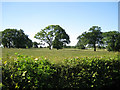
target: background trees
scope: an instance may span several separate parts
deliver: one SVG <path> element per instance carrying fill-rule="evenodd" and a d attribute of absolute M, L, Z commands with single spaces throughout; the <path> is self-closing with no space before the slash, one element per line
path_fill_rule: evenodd
<path fill-rule="evenodd" d="M 89 30 L 89 32 L 84 32 L 82 35 L 78 36 L 77 40 L 78 39 L 79 40 L 77 44 L 78 45 L 82 46 L 83 47 L 85 46 L 83 45 L 90 44 L 93 46 L 95 52 L 96 50 L 96 44 L 98 44 L 102 43 L 102 36 L 101 27 L 95 26 L 91 27 Z"/>
<path fill-rule="evenodd" d="M 83 33 L 81 33 L 83 34 L 77 37 L 78 41 L 76 47 L 80 49 L 85 49 L 85 47 L 87 43 L 87 38 L 85 38 L 85 34 L 88 34 L 85 32 Z"/>
<path fill-rule="evenodd" d="M 116 31 L 110 31 L 108 32 L 104 32 L 103 35 L 104 38 L 103 39 L 104 44 L 105 44 L 108 51 L 120 51 L 120 33 Z"/>
<path fill-rule="evenodd" d="M 52 49 L 52 47 L 59 49 L 63 47 L 64 44 L 69 44 L 70 43 L 69 36 L 65 31 L 63 28 L 58 25 L 50 25 L 46 27 L 39 32 L 34 36 L 35 38 L 45 42 L 49 45 L 49 49 Z"/>
<path fill-rule="evenodd" d="M 88 32 L 84 32 L 80 35 L 77 37 L 78 41 L 76 45 L 77 46 L 69 46 L 65 45 L 70 43 L 70 38 L 68 34 L 67 34 L 63 28 L 58 25 L 49 25 L 36 34 L 35 35 L 34 37 L 37 39 L 39 39 L 41 41 L 40 43 L 34 42 L 28 38 L 28 34 L 27 36 L 21 28 L 20 30 L 14 29 L 5 29 L 4 31 L 0 32 L 0 46 L 1 44 L 5 47 L 10 48 L 29 48 L 33 46 L 34 48 L 38 48 L 38 45 L 42 45 L 39 47 L 43 47 L 42 46 L 45 41 L 48 45 L 49 49 L 56 48 L 58 51 L 58 49 L 67 48 L 74 48 L 76 47 L 80 49 L 84 49 L 89 47 L 93 47 L 94 49 L 94 51 L 96 51 L 96 47 L 101 48 L 105 48 L 109 51 L 120 51 L 120 32 L 117 31 L 101 32 L 101 27 L 96 26 L 92 26 L 89 30 Z"/>
<path fill-rule="evenodd" d="M 39 43 L 35 42 L 33 42 L 33 46 L 34 48 L 38 48 Z"/>
<path fill-rule="evenodd" d="M 5 29 L 2 33 L 2 43 L 4 47 L 11 48 L 11 47 L 16 48 L 24 48 L 28 47 L 28 48 L 32 47 L 32 40 L 29 39 L 27 35 L 25 35 L 23 30 L 19 29 L 21 30 L 13 29 Z"/>
<path fill-rule="evenodd" d="M 99 48 L 104 47 L 105 48 L 109 51 L 120 51 L 120 33 L 117 31 L 102 32 L 101 33 L 101 28 L 97 26 L 93 26 L 93 27 L 89 29 L 89 32 L 85 32 L 81 34 L 83 35 L 80 35 L 77 37 L 78 41 L 76 46 L 81 49 L 83 49 L 87 46 L 86 45 L 90 46 L 94 48 L 94 51 L 96 51 L 96 43 L 98 47 Z"/>

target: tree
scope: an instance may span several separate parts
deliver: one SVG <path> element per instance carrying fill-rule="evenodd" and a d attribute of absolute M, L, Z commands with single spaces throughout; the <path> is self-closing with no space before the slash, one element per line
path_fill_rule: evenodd
<path fill-rule="evenodd" d="M 77 37 L 78 41 L 76 47 L 79 49 L 85 49 L 85 45 L 88 43 L 84 43 L 87 41 L 86 40 L 83 36 L 85 35 L 83 33 L 82 35 Z M 86 33 L 86 32 L 85 31 L 85 33 Z"/>
<path fill-rule="evenodd" d="M 58 49 L 62 49 L 63 45 L 63 42 L 59 41 L 60 40 L 56 38 L 53 42 L 53 48 L 56 48 L 58 51 Z"/>
<path fill-rule="evenodd" d="M 102 35 L 101 28 L 97 26 L 92 26 L 89 30 L 89 32 L 84 32 L 82 35 L 78 36 L 78 41 L 79 39 L 78 43 L 80 43 L 85 44 L 83 45 L 89 44 L 93 45 L 94 51 L 96 51 L 96 44 L 101 44 L 102 42 Z"/>
<path fill-rule="evenodd" d="M 107 46 L 107 50 L 110 51 L 120 51 L 120 33 L 117 31 L 111 31 L 107 32 L 104 32 L 103 35 L 104 38 L 103 39 L 104 44 Z"/>
<path fill-rule="evenodd" d="M 13 29 L 4 29 L 6 30 L 2 31 L 2 43 L 4 47 L 11 48 L 11 47 L 16 48 L 24 48 L 28 47 L 28 48 L 32 47 L 32 42 L 28 37 L 28 36 L 24 34 L 24 31 L 20 29 L 21 30 Z"/>
<path fill-rule="evenodd" d="M 2 43 L 4 47 L 10 48 L 12 46 L 13 40 L 15 37 L 14 33 L 18 32 L 17 31 L 16 29 L 7 29 L 3 31 L 2 34 Z"/>
<path fill-rule="evenodd" d="M 65 30 L 58 25 L 48 25 L 50 26 L 46 27 L 36 34 L 35 35 L 34 37 L 37 39 L 41 39 L 40 40 L 45 42 L 49 45 L 49 49 L 52 49 L 53 45 L 53 41 L 54 43 L 54 47 L 57 46 L 55 45 L 59 43 L 57 42 L 60 42 L 64 44 L 68 43 L 66 44 L 70 43 L 69 37 L 68 34 L 66 34 Z"/>
<path fill-rule="evenodd" d="M 89 44 L 93 44 L 94 50 L 95 52 L 96 50 L 96 44 L 99 44 L 103 43 L 102 40 L 103 37 L 102 36 L 101 28 L 102 27 L 94 26 L 88 30 L 90 31 L 88 37 L 88 42 Z"/>
<path fill-rule="evenodd" d="M 37 42 L 33 42 L 33 46 L 34 48 L 38 48 L 38 44 L 39 45 Z"/>
<path fill-rule="evenodd" d="M 31 48 L 33 45 L 32 39 L 31 41 L 27 36 L 27 38 L 26 47 Z"/>

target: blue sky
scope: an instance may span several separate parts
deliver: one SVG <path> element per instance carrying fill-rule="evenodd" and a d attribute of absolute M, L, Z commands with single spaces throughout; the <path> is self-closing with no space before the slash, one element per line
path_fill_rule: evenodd
<path fill-rule="evenodd" d="M 34 41 L 37 40 L 33 38 L 35 34 L 49 25 L 60 25 L 67 33 L 70 37 L 71 42 L 70 45 L 76 45 L 77 41 L 77 39 L 76 38 L 84 32 L 89 30 L 90 27 L 95 26 L 99 26 L 101 27 L 103 32 L 108 31 L 118 30 L 118 3 L 116 2 L 3 2 L 2 5 L 2 29 L 10 28 L 23 29 L 26 34 L 30 36 L 28 37 Z"/>

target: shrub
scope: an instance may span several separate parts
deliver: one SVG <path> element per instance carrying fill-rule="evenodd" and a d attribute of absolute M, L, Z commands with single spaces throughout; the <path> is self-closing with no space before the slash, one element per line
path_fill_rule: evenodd
<path fill-rule="evenodd" d="M 3 64 L 2 71 L 3 76 L 2 79 L 3 79 L 2 81 L 3 85 L 3 89 L 16 89 L 14 88 L 23 89 L 27 89 L 42 88 L 46 87 L 50 88 L 51 87 L 49 83 L 49 80 L 51 80 L 51 76 L 55 71 L 55 70 L 50 68 L 51 65 L 44 57 L 41 61 L 39 58 L 35 58 L 35 59 L 31 57 L 20 55 L 18 55 L 16 59 L 15 58 L 14 62 L 8 62 L 6 60 Z"/>
<path fill-rule="evenodd" d="M 40 88 L 38 89 L 47 88 L 90 88 L 100 89 L 109 88 L 120 88 L 120 82 L 119 84 L 120 78 L 120 56 L 119 59 L 116 55 L 116 57 L 109 58 L 103 57 L 95 57 L 89 58 L 91 57 L 81 58 L 65 59 L 63 63 L 58 65 L 59 64 L 50 63 L 49 60 L 48 60 L 44 58 L 40 59 L 41 58 L 34 58 L 22 55 L 18 55 L 17 58 L 14 59 L 14 62 L 6 62 L 8 61 L 3 62 L 2 71 L 3 78 L 2 79 L 3 89 L 35 89 Z"/>

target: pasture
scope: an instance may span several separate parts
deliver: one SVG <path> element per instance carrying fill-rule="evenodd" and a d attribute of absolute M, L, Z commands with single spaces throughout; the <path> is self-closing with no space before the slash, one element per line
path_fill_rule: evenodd
<path fill-rule="evenodd" d="M 117 54 L 119 53 L 117 52 L 109 52 L 105 50 L 101 49 L 97 49 L 96 53 L 95 51 L 94 53 L 93 49 L 88 50 L 74 49 L 65 49 L 55 50 L 57 49 L 50 50 L 47 48 L 39 48 L 23 49 L 17 49 L 13 48 L 9 49 L 7 48 L 3 48 L 2 51 L 2 57 L 8 57 L 8 56 L 12 57 L 16 57 L 15 53 L 18 53 L 24 55 L 31 56 L 35 58 L 39 58 L 43 57 L 46 58 L 55 63 L 59 63 L 65 59 L 77 58 L 86 57 L 112 57 L 116 55 Z M 12 61 L 12 59 L 9 59 L 9 61 Z M 3 60 L 4 62 L 4 59 Z"/>

